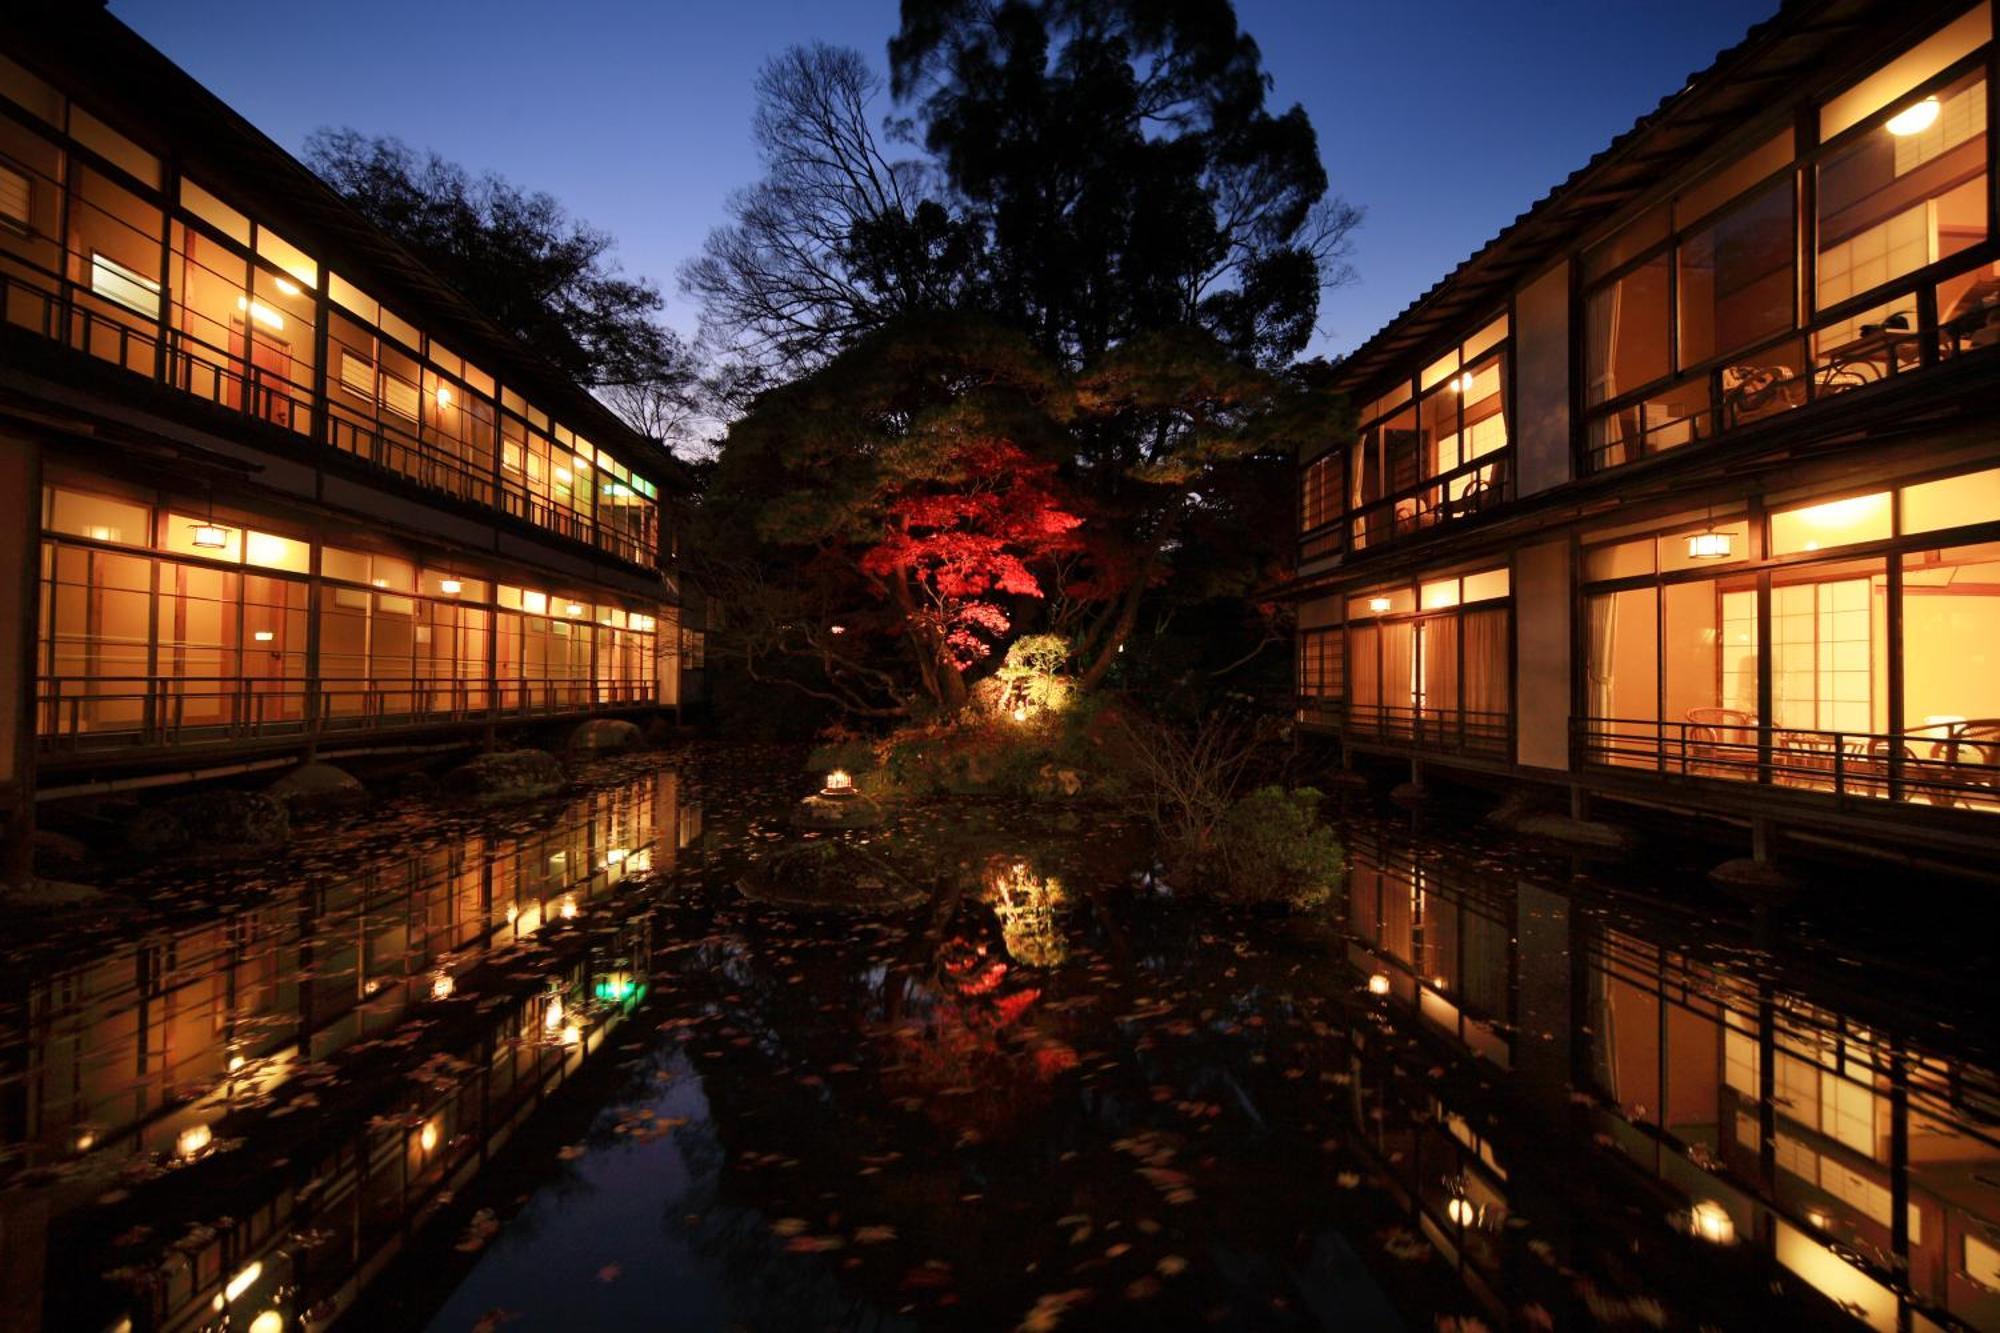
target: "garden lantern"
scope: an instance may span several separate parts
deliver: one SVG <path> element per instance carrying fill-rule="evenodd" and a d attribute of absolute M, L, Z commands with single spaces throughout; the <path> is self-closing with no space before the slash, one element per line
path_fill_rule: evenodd
<path fill-rule="evenodd" d="M 1386 973 L 1377 972 L 1370 975 L 1367 984 L 1370 993 L 1379 996 L 1388 994 L 1390 990 L 1390 979 Z"/>
<path fill-rule="evenodd" d="M 846 770 L 837 768 L 827 773 L 820 795 L 833 798 L 846 798 L 856 795 L 851 775 Z"/>
<path fill-rule="evenodd" d="M 1698 1237 L 1716 1244 L 1725 1245 L 1733 1243 L 1737 1236 L 1733 1216 L 1716 1200 L 1704 1200 L 1693 1206 L 1690 1215 L 1690 1230 Z"/>

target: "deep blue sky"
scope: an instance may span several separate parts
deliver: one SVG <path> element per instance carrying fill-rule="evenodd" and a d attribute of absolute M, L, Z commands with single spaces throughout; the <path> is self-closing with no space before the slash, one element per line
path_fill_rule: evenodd
<path fill-rule="evenodd" d="M 898 14 L 896 0 L 347 0 L 340 4 L 274 3 L 270 0 L 112 0 L 111 10 L 291 151 L 323 124 L 386 134 L 560 197 L 575 213 L 616 235 L 624 268 L 656 279 L 668 297 L 670 322 L 691 331 L 696 315 L 675 287 L 676 270 L 723 217 L 726 194 L 758 175 L 748 136 L 751 79 L 762 60 L 788 44 L 815 38 L 859 48 L 880 66 Z M 1776 0 L 1549 0 L 1358 4 L 1324 0 L 1237 0 L 1240 20 L 1263 48 L 1279 106 L 1301 101 L 1312 118 L 1335 190 L 1368 211 L 1354 257 L 1360 280 L 1324 300 L 1314 351 L 1348 351 L 1776 6 Z"/>

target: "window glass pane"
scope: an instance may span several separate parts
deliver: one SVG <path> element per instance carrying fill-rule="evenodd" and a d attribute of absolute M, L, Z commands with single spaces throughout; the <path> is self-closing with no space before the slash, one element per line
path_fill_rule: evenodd
<path fill-rule="evenodd" d="M 1772 554 L 1783 555 L 1814 551 L 1866 541 L 1885 539 L 1891 535 L 1891 509 L 1889 493 L 1882 492 L 1785 510 L 1771 515 Z"/>
<path fill-rule="evenodd" d="M 1658 674 L 1657 643 L 1657 590 L 1649 587 L 1590 597 L 1587 604 L 1588 715 L 1602 719 L 1650 720 L 1656 717 Z M 1651 742 L 1655 732 L 1648 728 L 1632 733 Z"/>
<path fill-rule="evenodd" d="M 1754 737 L 1736 729 L 1751 726 L 1757 714 L 1758 653 L 1754 583 L 1742 575 L 1735 580 L 1705 580 L 1662 587 L 1665 720 L 1690 724 L 1689 742 L 1700 760 L 1702 747 L 1713 745 L 1726 752 L 1708 756 L 1718 768 L 1732 772 L 1748 757 L 1735 747 L 1755 744 Z"/>
<path fill-rule="evenodd" d="M 104 496 L 56 488 L 49 491 L 50 505 L 47 528 L 51 531 L 69 534 L 95 541 L 144 546 L 151 545 L 151 511 L 147 506 Z"/>
<path fill-rule="evenodd" d="M 182 207 L 246 248 L 251 241 L 251 225 L 248 218 L 190 179 L 183 177 L 180 183 L 180 200 Z"/>
<path fill-rule="evenodd" d="M 1599 581 L 1654 574 L 1655 544 L 1650 538 L 1588 547 L 1583 554 L 1584 578 L 1588 581 Z"/>
<path fill-rule="evenodd" d="M 1818 307 L 1823 309 L 1977 244 L 1987 235 L 1986 176 L 1986 87 L 1984 77 L 1973 75 L 1900 111 L 1888 124 L 1871 129 L 1821 162 L 1818 175 Z"/>
<path fill-rule="evenodd" d="M 1881 560 L 1852 562 L 1787 571 L 1774 580 L 1771 602 L 1771 683 L 1774 726 L 1801 731 L 1867 733 L 1887 730 L 1886 577 Z M 1773 741 L 1793 782 L 1809 780 L 1813 759 L 1826 742 L 1778 733 Z"/>
<path fill-rule="evenodd" d="M 1463 362 L 1469 364 L 1506 337 L 1509 329 L 1507 316 L 1502 315 L 1465 342 L 1461 350 Z"/>
<path fill-rule="evenodd" d="M 1676 228 L 1686 228 L 1773 175 L 1793 159 L 1793 131 L 1788 128 L 1729 165 L 1713 173 L 1677 197 L 1673 207 Z"/>
<path fill-rule="evenodd" d="M 1462 582 L 1462 599 L 1468 603 L 1504 597 L 1510 593 L 1510 571 L 1504 567 L 1465 576 Z"/>
<path fill-rule="evenodd" d="M 2000 542 L 1914 552 L 1903 557 L 1903 611 L 1902 615 L 1905 727 L 1935 742 L 1962 741 L 1958 748 L 1934 757 L 2000 763 Z M 1970 753 L 1974 741 L 1987 747 L 1983 757 Z M 1921 743 L 1914 748 L 1920 756 L 1927 750 Z M 1976 723 L 1984 727 L 1975 737 Z"/>
<path fill-rule="evenodd" d="M 1866 79 L 1826 103 L 1820 114 L 1820 140 L 1827 141 L 1894 101 L 1913 88 L 1952 65 L 1991 39 L 1991 6 L 1983 2 Z"/>
<path fill-rule="evenodd" d="M 0 93 L 50 124 L 60 124 L 63 99 L 52 87 L 7 58 L 0 56 Z"/>
<path fill-rule="evenodd" d="M 259 225 L 257 239 L 257 251 L 259 255 L 290 275 L 306 287 L 316 289 L 318 285 L 318 266 L 315 260 L 268 228 Z"/>
<path fill-rule="evenodd" d="M 2000 520 L 2000 469 L 1993 469 L 1905 487 L 1901 490 L 1902 532 L 1911 534 Z"/>
<path fill-rule="evenodd" d="M 1587 309 L 1587 401 L 1592 404 L 1602 403 L 1663 377 L 1668 372 L 1668 260 L 1662 254 L 1591 294 Z"/>
<path fill-rule="evenodd" d="M 32 194 L 29 177 L 4 161 L 0 160 L 0 222 L 25 230 L 32 225 Z"/>
<path fill-rule="evenodd" d="M 1622 230 L 1586 253 L 1583 263 L 1583 275 L 1588 281 L 1616 269 L 1668 236 L 1670 228 L 1669 209 L 1664 204 L 1632 222 Z"/>
<path fill-rule="evenodd" d="M 1428 390 L 1455 372 L 1458 366 L 1458 356 L 1455 350 L 1425 367 L 1420 377 L 1419 386 L 1420 390 Z"/>
<path fill-rule="evenodd" d="M 77 141 L 155 190 L 162 186 L 159 160 L 122 135 L 111 129 L 79 106 L 71 104 L 70 133 Z"/>
<path fill-rule="evenodd" d="M 253 531 L 248 533 L 245 554 L 246 562 L 253 565 L 299 573 L 310 572 L 310 547 L 308 543 L 267 533 Z"/>
<path fill-rule="evenodd" d="M 1679 363 L 1685 368 L 1778 334 L 1793 326 L 1795 241 L 1793 193 L 1789 180 L 1771 187 L 1682 241 L 1679 248 Z"/>
<path fill-rule="evenodd" d="M 1459 579 L 1455 578 L 1426 582 L 1420 588 L 1420 606 L 1426 610 L 1445 608 L 1457 605 L 1460 599 Z"/>

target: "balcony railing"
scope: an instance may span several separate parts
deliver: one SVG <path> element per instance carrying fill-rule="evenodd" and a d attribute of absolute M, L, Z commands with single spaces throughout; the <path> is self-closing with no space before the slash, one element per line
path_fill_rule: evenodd
<path fill-rule="evenodd" d="M 1500 450 L 1350 511 L 1348 521 L 1351 548 L 1357 550 L 1405 537 L 1437 525 L 1471 517 L 1503 502 L 1509 492 L 1511 451 Z"/>
<path fill-rule="evenodd" d="M 1367 704 L 1347 704 L 1342 711 L 1345 736 L 1394 742 L 1414 748 L 1449 753 L 1509 757 L 1513 750 L 1513 721 L 1509 713 L 1499 712 Z"/>
<path fill-rule="evenodd" d="M 1814 326 L 1728 356 L 1673 383 L 1652 386 L 1592 412 L 1587 459 L 1589 471 L 1618 466 L 1692 444 L 1844 394 L 1900 380 L 1924 368 L 2000 344 L 2000 289 L 1991 278 L 1980 279 L 1947 310 L 1939 311 L 1939 286 L 1981 265 L 1944 265 L 1887 296 L 1866 296 L 1859 311 L 1851 303 Z"/>
<path fill-rule="evenodd" d="M 411 678 L 157 677 L 43 677 L 38 680 L 37 725 L 40 749 L 51 755 L 234 742 L 586 712 L 597 708 L 641 706 L 656 701 L 654 682 L 512 677 L 494 680 Z"/>
<path fill-rule="evenodd" d="M 1587 765 L 1644 771 L 1676 777 L 1741 782 L 1848 797 L 2000 812 L 2000 719 L 1949 723 L 1890 734 L 1769 727 L 1740 715 L 1699 722 L 1593 718 L 1572 719 L 1572 737 L 1581 761 Z"/>
<path fill-rule="evenodd" d="M 321 371 L 313 368 L 314 384 L 301 384 L 176 326 L 189 318 L 188 308 L 161 295 L 169 321 L 165 327 L 138 314 L 97 308 L 54 273 L 0 254 L 0 309 L 6 323 L 174 388 L 193 397 L 311 438 Z M 503 487 L 497 471 L 461 457 L 415 428 L 405 433 L 387 421 L 366 421 L 327 403 L 323 443 L 429 489 L 509 514 L 637 564 L 652 565 L 656 553 L 642 539 L 520 489 Z"/>

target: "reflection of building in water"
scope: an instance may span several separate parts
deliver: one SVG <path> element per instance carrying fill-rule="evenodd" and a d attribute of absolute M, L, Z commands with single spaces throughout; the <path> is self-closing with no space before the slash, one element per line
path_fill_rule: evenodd
<path fill-rule="evenodd" d="M 258 1293 L 284 1274 L 294 1309 L 338 1291 L 448 1178 L 459 1178 L 602 1037 L 605 1018 L 636 997 L 648 970 L 643 921 L 626 922 L 626 879 L 672 866 L 682 842 L 678 775 L 665 769 L 636 782 L 586 794 L 541 828 L 470 831 L 398 851 L 340 878 L 301 885 L 203 922 L 159 927 L 23 982 L 0 1021 L 0 1130 L 7 1169 L 62 1164 L 55 1183 L 0 1191 L 0 1231 L 9 1246 L 38 1249 L 49 1235 L 48 1302 L 78 1320 L 116 1302 L 96 1280 L 114 1262 L 98 1249 L 107 1209 L 72 1210 L 110 1188 L 114 1172 L 156 1160 L 179 1165 L 123 1206 L 166 1240 L 177 1199 L 203 1222 L 225 1212 L 244 1223 L 207 1246 L 167 1252 L 139 1328 L 182 1327 L 238 1274 L 259 1264 Z M 416 1081 L 401 1072 L 365 1095 L 379 1068 L 406 1053 L 429 1073 Z M 623 923 L 607 933 L 556 930 L 602 907 Z M 9 1288 L 43 1281 L 42 1264 L 7 1265 Z M 340 1237 L 298 1251 L 286 1237 L 318 1229 Z M 311 1125 L 310 1147 L 274 1147 Z M 275 1156 L 269 1176 L 250 1176 L 246 1163 Z M 516 948 L 547 935 L 551 950 Z M 141 1262 L 144 1250 L 119 1254 L 117 1263 Z M 203 1207 L 208 1188 L 230 1196 Z"/>
<path fill-rule="evenodd" d="M 1751 974 L 1706 945 L 1630 918 L 1617 924 L 1542 885 L 1470 879 L 1365 843 L 1358 848 L 1349 902 L 1350 961 L 1364 977 L 1387 976 L 1386 1003 L 1450 1046 L 1482 1079 L 1500 1071 L 1501 1108 L 1453 1103 L 1452 1080 L 1430 1081 L 1416 1093 L 1363 1062 L 1355 1095 L 1358 1122 L 1444 1252 L 1462 1258 L 1470 1279 L 1497 1283 L 1506 1262 L 1496 1246 L 1521 1180 L 1574 1109 L 1597 1142 L 1611 1146 L 1678 1201 L 1680 1224 L 1698 1237 L 1753 1247 L 1877 1329 L 1893 1330 L 1947 1315 L 1975 1327 L 2000 1327 L 2000 1085 L 1991 1069 L 1971 1064 L 1893 1020 L 1908 998 Z M 1909 1294 L 1898 1299 L 1896 1274 L 1906 1272 Z M 1554 1196 L 1583 1194 L 1556 1180 Z"/>
<path fill-rule="evenodd" d="M 984 898 L 992 907 L 1001 927 L 1004 946 L 1015 962 L 1028 966 L 1053 967 L 1067 960 L 1068 945 L 1055 916 L 1058 910 L 1067 906 L 1068 899 L 1060 878 L 1038 874 L 1026 861 L 1000 859 L 991 864 L 985 876 Z"/>

